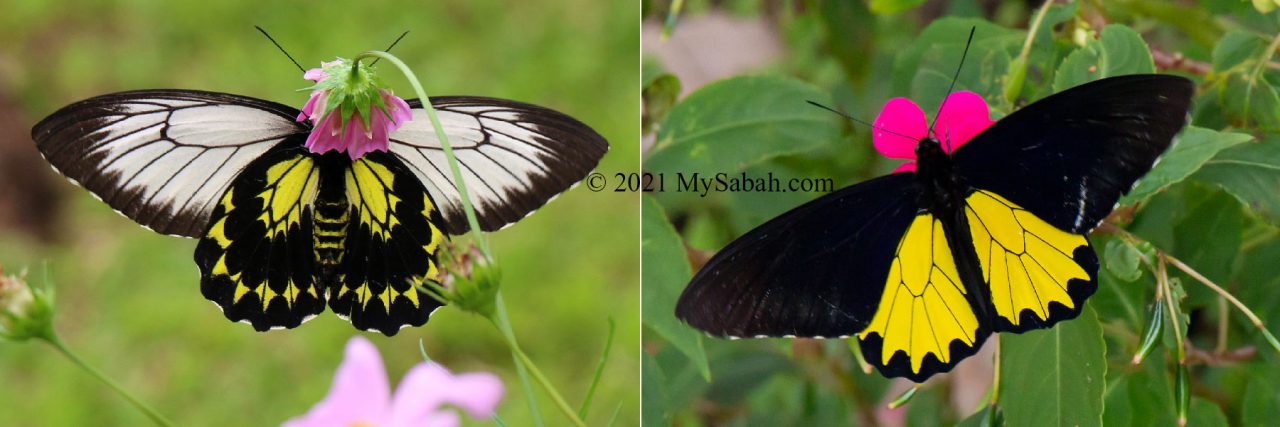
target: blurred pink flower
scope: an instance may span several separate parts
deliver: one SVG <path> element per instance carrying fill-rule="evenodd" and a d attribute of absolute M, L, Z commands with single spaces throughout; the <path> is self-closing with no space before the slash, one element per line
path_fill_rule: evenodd
<path fill-rule="evenodd" d="M 353 161 L 372 151 L 388 151 L 389 135 L 413 117 L 410 107 L 405 101 L 383 87 L 368 66 L 358 67 L 353 73 L 351 61 L 340 59 L 335 61 L 321 63 L 323 67 L 310 69 L 304 73 L 304 78 L 317 82 L 309 99 L 296 119 L 300 122 L 310 119 L 313 128 L 304 145 L 313 153 L 323 153 L 331 150 L 347 153 Z"/>
<path fill-rule="evenodd" d="M 898 167 L 893 173 L 915 171 L 916 159 L 915 149 L 918 142 L 927 136 L 928 126 L 924 113 L 918 105 L 906 98 L 893 98 L 887 102 L 873 123 L 873 143 L 877 151 L 889 158 L 912 160 Z M 952 153 L 994 123 L 989 117 L 989 109 L 983 98 L 978 94 L 967 91 L 959 91 L 948 96 L 934 126 L 934 133 L 947 153 Z"/>
<path fill-rule="evenodd" d="M 343 362 L 339 367 L 328 395 L 303 416 L 289 420 L 283 427 L 452 427 L 460 424 L 460 418 L 454 411 L 441 408 L 445 404 L 461 408 L 473 419 L 486 420 L 492 417 L 505 389 L 497 377 L 489 373 L 469 373 L 453 375 L 441 365 L 431 362 L 422 363 L 411 368 L 392 395 L 381 357 L 376 348 L 365 338 L 357 336 L 348 341 Z"/>

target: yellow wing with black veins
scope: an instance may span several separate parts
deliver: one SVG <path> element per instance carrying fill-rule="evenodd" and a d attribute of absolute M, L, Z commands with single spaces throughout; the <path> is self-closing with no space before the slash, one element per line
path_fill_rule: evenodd
<path fill-rule="evenodd" d="M 980 262 L 984 281 L 990 290 L 990 305 L 993 309 L 995 331 L 1018 332 L 1049 327 L 1058 322 L 1077 317 L 1086 298 L 1096 290 L 1097 258 L 1085 236 L 1060 230 L 1029 211 L 993 192 L 978 189 L 967 197 L 965 211 L 974 246 Z"/>
<path fill-rule="evenodd" d="M 883 293 L 871 323 L 857 335 L 865 356 L 887 376 L 901 376 L 920 382 L 936 373 L 948 371 L 962 359 L 974 353 L 990 332 L 971 306 L 942 223 L 930 213 L 916 216 L 899 242 L 890 266 Z"/>
<path fill-rule="evenodd" d="M 221 308 L 228 319 L 250 324 L 257 330 L 295 327 L 324 310 L 324 292 L 313 283 L 315 264 L 312 249 L 312 203 L 317 196 L 320 174 L 316 159 L 299 146 L 274 149 L 248 165 L 219 199 L 203 237 L 197 245 L 195 260 L 201 271 L 201 288 L 203 295 Z"/>
<path fill-rule="evenodd" d="M 429 281 L 438 283 L 441 277 L 437 256 L 439 248 L 446 240 L 441 213 L 416 177 L 396 158 L 385 153 L 376 152 L 354 161 L 344 173 L 347 199 L 350 205 L 349 220 L 346 230 L 345 253 L 340 262 L 340 269 L 344 274 L 330 291 L 329 304 L 334 313 L 350 320 L 355 327 L 362 330 L 376 330 L 388 336 L 395 335 L 402 327 L 424 325 L 431 313 L 442 303 L 415 289 L 414 285 Z"/>

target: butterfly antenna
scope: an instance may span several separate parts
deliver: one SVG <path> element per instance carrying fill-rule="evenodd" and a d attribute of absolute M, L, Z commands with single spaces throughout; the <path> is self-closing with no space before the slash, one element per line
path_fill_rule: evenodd
<path fill-rule="evenodd" d="M 270 35 L 264 29 L 259 26 L 255 25 L 254 27 L 261 33 L 270 41 L 283 53 L 284 53 L 297 68 L 305 73 L 306 71 L 279 43 Z"/>
<path fill-rule="evenodd" d="M 410 32 L 406 30 L 391 43 L 383 52 L 388 52 L 395 46 Z M 369 64 L 371 65 L 376 64 L 381 58 L 379 57 Z"/>
<path fill-rule="evenodd" d="M 953 76 L 952 81 L 949 86 L 946 95 L 941 103 L 932 123 L 930 124 L 927 135 L 934 135 L 934 127 L 943 110 L 947 99 L 953 90 L 963 65 L 976 30 L 976 26 L 972 27 L 965 45 L 960 62 Z M 950 140 L 946 141 L 949 149 Z"/>
<path fill-rule="evenodd" d="M 856 123 L 897 136 L 913 140 L 916 139 L 911 137 L 895 132 L 851 116 L 846 113 L 810 100 L 807 103 L 837 114 Z"/>

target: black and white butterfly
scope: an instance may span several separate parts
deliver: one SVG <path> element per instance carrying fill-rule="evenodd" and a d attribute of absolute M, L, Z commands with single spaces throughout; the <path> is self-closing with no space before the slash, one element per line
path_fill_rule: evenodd
<path fill-rule="evenodd" d="M 413 282 L 440 281 L 439 250 L 448 237 L 469 231 L 450 167 L 419 100 L 409 100 L 415 118 L 390 135 L 389 152 L 374 152 L 356 160 L 337 152 L 313 154 L 303 146 L 312 125 L 294 120 L 300 111 L 277 103 L 230 94 L 185 90 L 143 90 L 99 96 L 66 106 L 35 125 L 31 133 L 39 150 L 54 168 L 136 222 L 160 233 L 201 239 L 195 252 L 204 296 L 219 305 L 228 319 L 248 323 L 258 330 L 294 327 L 324 311 L 326 305 L 360 330 L 377 330 L 389 336 L 406 326 L 421 326 L 441 303 L 414 289 Z M 493 231 L 520 220 L 590 173 L 609 147 L 604 138 L 578 120 L 550 109 L 509 100 L 475 97 L 439 97 L 431 99 L 455 152 L 482 230 Z"/>

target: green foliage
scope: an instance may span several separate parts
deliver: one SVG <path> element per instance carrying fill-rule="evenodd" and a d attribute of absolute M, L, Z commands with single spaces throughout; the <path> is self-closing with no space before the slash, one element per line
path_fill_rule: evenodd
<path fill-rule="evenodd" d="M 1090 426 L 1101 425 L 1106 368 L 1104 343 L 1101 326 L 1092 308 L 1087 305 L 1078 318 L 1047 330 L 1040 330 L 1019 334 L 1007 334 L 1000 337 L 1000 371 L 1003 388 L 999 402 L 1008 425 L 1035 425 Z"/>
<path fill-rule="evenodd" d="M 674 317 L 676 299 L 692 274 L 679 236 L 669 223 L 661 207 L 651 197 L 645 197 L 642 216 L 641 227 L 650 231 L 643 235 L 641 255 L 650 260 L 642 268 L 642 275 L 649 284 L 643 288 L 643 312 L 644 325 L 678 348 L 697 365 L 705 377 L 709 379 L 710 373 L 702 343 L 702 335 L 684 325 Z"/>
<path fill-rule="evenodd" d="M 828 94 L 842 111 L 869 122 L 888 98 L 905 95 L 933 113 L 955 77 L 966 35 L 974 28 L 974 40 L 954 87 L 983 95 L 995 119 L 1052 93 L 1107 76 L 1157 72 L 1185 75 L 1197 84 L 1191 122 L 1151 172 L 1120 203 L 1118 211 L 1090 238 L 1100 257 L 1099 286 L 1080 317 L 1047 330 L 1001 336 L 998 401 L 990 407 L 990 385 L 972 380 L 991 364 L 986 352 L 968 359 L 955 368 L 963 374 L 931 378 L 897 414 L 882 408 L 904 390 L 874 373 L 865 376 L 849 351 L 830 351 L 836 342 L 703 340 L 713 380 L 706 382 L 678 346 L 660 334 L 645 334 L 646 348 L 657 350 L 663 373 L 684 372 L 667 378 L 669 419 L 682 425 L 813 425 L 815 420 L 860 425 L 905 421 L 909 425 L 1174 425 L 1183 401 L 1189 425 L 1270 425 L 1278 415 L 1278 355 L 1245 316 L 1208 287 L 1161 257 L 1178 259 L 1249 306 L 1273 333 L 1280 327 L 1280 170 L 1280 72 L 1275 65 L 1280 15 L 1259 13 L 1249 2 L 1072 2 L 1050 5 L 1034 34 L 1027 34 L 1039 11 L 1014 0 L 986 3 L 958 1 L 937 9 L 911 1 L 846 2 L 809 0 L 803 9 L 776 10 L 747 1 L 733 2 L 734 15 L 776 27 L 788 48 L 764 77 L 724 76 L 677 102 L 657 125 L 656 145 L 645 154 L 645 169 L 653 172 L 736 171 L 792 177 L 833 177 L 837 188 L 883 174 L 897 164 L 873 153 L 869 129 L 799 103 Z M 683 237 L 694 263 L 763 222 L 822 194 L 808 193 L 736 193 L 702 198 L 667 192 L 651 199 L 672 222 L 656 229 Z M 733 383 L 729 398 L 717 386 L 732 369 L 750 370 L 760 357 L 787 357 L 780 369 L 753 371 L 751 383 Z M 751 121 L 744 133 L 723 133 L 723 125 Z M 716 8 L 692 2 L 690 12 Z M 691 138 L 701 131 L 718 137 Z"/>

